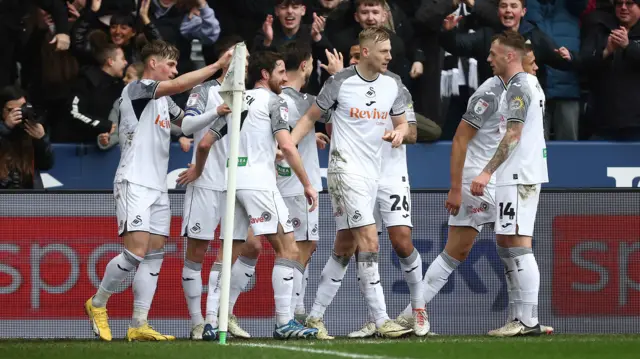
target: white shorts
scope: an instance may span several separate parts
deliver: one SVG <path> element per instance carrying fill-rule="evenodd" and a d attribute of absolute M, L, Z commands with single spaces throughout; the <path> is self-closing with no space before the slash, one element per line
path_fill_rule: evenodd
<path fill-rule="evenodd" d="M 534 227 L 537 211 L 541 186 L 540 184 L 524 185 L 519 184 L 515 185 L 501 186 L 496 188 L 496 210 L 495 233 L 501 235 L 512 235 L 533 236 Z"/>
<path fill-rule="evenodd" d="M 215 231 L 221 220 L 224 209 L 226 192 L 197 187 L 189 185 L 186 190 L 184 198 L 183 220 L 181 230 L 181 236 L 203 240 L 215 240 Z"/>
<path fill-rule="evenodd" d="M 412 227 L 411 216 L 411 201 L 410 188 L 407 183 L 393 185 L 379 185 L 377 193 L 376 203 L 374 213 L 374 217 L 376 221 L 376 226 L 379 233 L 382 233 L 382 222 L 386 227 L 403 226 Z"/>
<path fill-rule="evenodd" d="M 253 190 L 241 189 L 236 191 L 236 199 L 234 217 L 234 221 L 233 240 L 239 240 L 246 241 L 248 232 L 249 225 L 253 230 L 254 236 L 267 235 L 278 233 L 278 225 L 282 226 L 285 233 L 293 232 L 292 222 L 289 216 L 289 212 L 285 203 L 278 191 Z M 221 230 L 221 239 L 223 239 L 224 227 L 224 221 Z"/>
<path fill-rule="evenodd" d="M 118 234 L 121 236 L 128 232 L 140 231 L 163 236 L 169 236 L 171 217 L 170 204 L 168 193 L 124 181 L 115 183 L 114 188 L 114 197 L 116 204 L 116 215 L 118 223 Z"/>
<path fill-rule="evenodd" d="M 317 208 L 312 212 L 308 211 L 309 207 L 305 195 L 298 195 L 296 196 L 282 197 L 289 211 L 289 215 L 293 227 L 295 240 L 298 241 L 319 241 L 319 209 Z"/>
<path fill-rule="evenodd" d="M 377 181 L 356 175 L 344 173 L 329 173 L 327 177 L 329 191 L 331 199 L 337 230 L 352 229 L 362 227 L 376 223 L 373 213 L 375 206 L 377 194 Z"/>
<path fill-rule="evenodd" d="M 459 212 L 456 216 L 449 215 L 448 226 L 471 227 L 481 233 L 484 224 L 495 222 L 496 215 L 495 206 L 495 187 L 492 185 L 486 187 L 483 196 L 475 196 L 471 194 L 470 184 L 464 183 L 461 190 L 462 200 Z"/>

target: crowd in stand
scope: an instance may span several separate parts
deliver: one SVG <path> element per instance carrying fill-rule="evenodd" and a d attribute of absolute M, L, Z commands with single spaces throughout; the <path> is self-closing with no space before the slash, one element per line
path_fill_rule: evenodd
<path fill-rule="evenodd" d="M 241 38 L 252 51 L 275 48 L 293 39 L 310 42 L 317 63 L 306 92 L 316 94 L 329 75 L 319 64 L 327 62 L 325 50 L 338 50 L 343 56 L 346 67 L 357 54 L 357 34 L 364 28 L 383 25 L 390 32 L 393 58 L 389 66 L 412 92 L 422 141 L 451 140 L 459 122 L 469 96 L 492 72 L 486 60 L 492 36 L 506 29 L 516 30 L 531 42 L 540 70 L 538 76 L 546 94 L 545 130 L 548 140 L 597 140 L 631 141 L 640 140 L 640 45 L 640 0 L 262 0 L 73 0 L 2 0 L 0 6 L 0 101 L 3 106 L 3 119 L 0 123 L 0 188 L 13 188 L 9 183 L 31 182 L 34 172 L 52 166 L 50 143 L 91 143 L 106 151 L 117 144 L 117 120 L 110 113 L 125 84 L 141 76 L 140 50 L 149 40 L 160 39 L 174 44 L 180 51 L 178 69 L 181 74 L 215 61 L 218 55 L 216 44 L 224 38 Z M 12 176 L 21 166 L 8 166 L 8 159 L 18 157 L 30 169 L 31 176 Z M 186 152 L 190 150 L 192 140 L 186 137 L 174 138 Z M 173 97 L 176 103 L 184 108 L 186 93 Z M 30 111 L 30 120 L 21 121 L 26 107 Z M 19 157 L 25 150 L 32 155 Z"/>

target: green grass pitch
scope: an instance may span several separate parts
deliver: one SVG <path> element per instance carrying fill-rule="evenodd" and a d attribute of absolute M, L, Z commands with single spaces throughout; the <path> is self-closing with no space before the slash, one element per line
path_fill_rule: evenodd
<path fill-rule="evenodd" d="M 291 359 L 326 358 L 379 359 L 398 359 L 415 358 L 438 359 L 562 359 L 612 358 L 619 359 L 640 357 L 640 336 L 624 335 L 555 335 L 536 338 L 519 338 L 499 339 L 471 336 L 466 337 L 446 336 L 430 337 L 425 339 L 377 340 L 354 340 L 338 339 L 333 341 L 303 340 L 284 341 L 268 340 L 232 341 L 224 347 L 216 343 L 183 341 L 144 343 L 129 343 L 119 340 L 111 342 L 62 340 L 56 341 L 32 341 L 6 340 L 0 341 L 0 359 L 122 359 L 126 358 L 145 359 L 205 359 L 218 358 L 241 359 Z"/>

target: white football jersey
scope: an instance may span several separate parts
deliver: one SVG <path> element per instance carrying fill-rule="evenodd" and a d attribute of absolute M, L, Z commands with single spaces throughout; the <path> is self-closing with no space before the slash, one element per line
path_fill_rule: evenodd
<path fill-rule="evenodd" d="M 121 156 L 114 182 L 126 181 L 157 190 L 167 192 L 167 185 L 166 181 L 171 137 L 170 136 L 171 122 L 180 118 L 183 112 L 168 95 L 155 100 L 155 92 L 160 82 L 146 79 L 133 81 L 124 88 L 120 99 L 119 140 L 121 151 Z"/>
<path fill-rule="evenodd" d="M 406 154 L 406 146 L 404 144 L 397 148 L 393 148 L 390 142 L 383 142 L 382 159 L 382 169 L 379 184 L 382 185 L 388 185 L 409 184 Z M 417 125 L 415 113 L 413 105 L 412 97 L 408 89 L 404 86 L 402 86 L 402 90 L 405 96 L 407 103 L 406 111 L 405 112 L 406 119 L 409 125 Z M 389 121 L 386 128 L 387 130 L 392 131 L 394 128 L 392 121 Z"/>
<path fill-rule="evenodd" d="M 462 176 L 462 183 L 470 183 L 482 172 L 484 168 L 494 155 L 499 143 L 504 135 L 500 130 L 500 113 L 498 112 L 501 98 L 505 90 L 505 86 L 502 80 L 497 76 L 495 76 L 486 80 L 474 93 L 469 99 L 467 109 L 461 119 L 477 129 L 476 135 L 469 141 Z M 496 176 L 494 172 L 490 180 L 489 184 L 495 184 Z"/>
<path fill-rule="evenodd" d="M 501 132 L 505 133 L 509 122 L 515 121 L 524 123 L 519 143 L 503 164 L 496 171 L 496 186 L 519 184 L 539 184 L 548 182 L 547 159 L 546 143 L 544 138 L 543 121 L 545 101 L 545 95 L 536 77 L 526 73 L 522 72 L 513 76 L 507 85 L 507 89 L 500 104 L 500 113 L 502 117 Z"/>
<path fill-rule="evenodd" d="M 298 145 L 298 150 L 309 179 L 314 188 L 318 191 L 322 191 L 322 186 L 319 161 L 316 140 L 315 131 L 311 130 L 305 137 L 301 139 Z M 294 128 L 298 121 L 306 112 L 311 106 L 315 100 L 315 96 L 301 93 L 290 87 L 284 87 L 280 96 L 286 100 L 289 111 L 288 123 L 290 128 Z M 304 189 L 299 179 L 293 172 L 286 160 L 276 163 L 277 175 L 277 185 L 280 192 L 283 197 L 299 195 L 304 194 Z"/>
<path fill-rule="evenodd" d="M 330 77 L 325 83 L 316 100 L 317 105 L 325 112 L 333 109 L 332 118 L 333 127 L 328 169 L 328 173 L 349 173 L 376 180 L 380 178 L 382 160 L 383 136 L 392 116 L 402 115 L 406 109 L 406 99 L 402 91 L 403 85 L 397 76 L 389 72 L 379 75 L 375 80 L 369 81 L 361 77 L 355 65 L 345 69 Z"/>
<path fill-rule="evenodd" d="M 288 116 L 288 108 L 286 100 L 263 87 L 246 91 L 244 100 L 248 110 L 242 112 L 242 121 L 240 135 L 237 181 L 237 189 L 245 189 L 277 191 L 275 163 L 276 146 L 275 135 L 278 131 L 289 131 Z"/>
<path fill-rule="evenodd" d="M 200 177 L 193 182 L 193 186 L 220 191 L 226 191 L 226 161 L 228 154 L 229 139 L 226 135 L 226 125 L 231 115 L 229 114 L 215 121 L 212 128 L 205 128 L 199 131 L 194 134 L 194 149 L 208 132 L 213 130 L 221 138 L 216 141 L 209 152 L 206 164 Z M 218 92 L 221 84 L 216 80 L 212 80 L 204 83 L 193 88 L 189 97 L 185 111 L 185 116 L 195 116 L 210 111 L 216 111 L 217 107 L 224 102 Z M 195 165 L 196 161 L 196 150 L 193 150 L 192 164 Z"/>

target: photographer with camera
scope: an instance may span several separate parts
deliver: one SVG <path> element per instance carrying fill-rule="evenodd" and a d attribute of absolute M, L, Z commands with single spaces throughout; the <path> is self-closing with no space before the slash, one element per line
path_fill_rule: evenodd
<path fill-rule="evenodd" d="M 25 189 L 44 188 L 38 171 L 52 169 L 54 159 L 52 149 L 43 126 L 39 121 L 31 105 L 26 101 L 25 94 L 19 87 L 9 86 L 0 90 L 0 103 L 2 107 L 2 120 L 0 124 L 0 189 Z"/>

